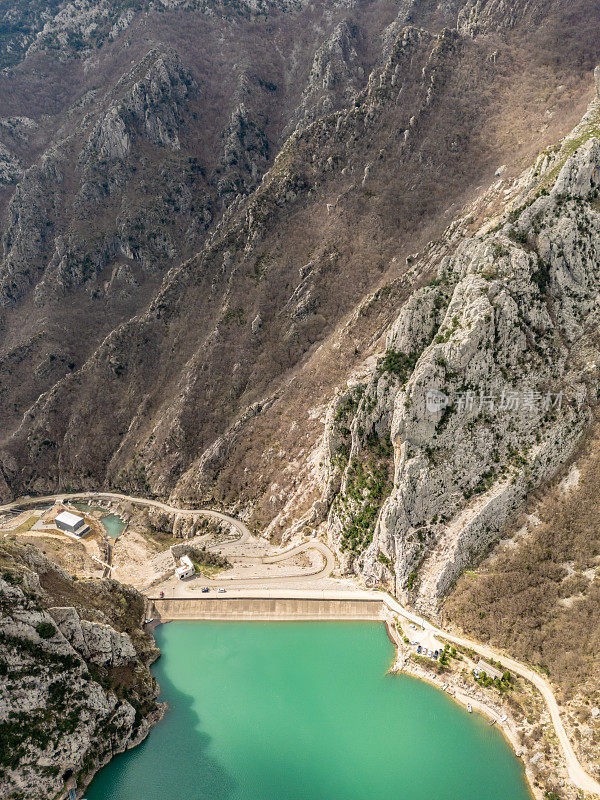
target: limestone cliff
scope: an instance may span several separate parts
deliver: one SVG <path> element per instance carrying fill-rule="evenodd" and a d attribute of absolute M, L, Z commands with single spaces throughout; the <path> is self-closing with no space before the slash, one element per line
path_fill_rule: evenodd
<path fill-rule="evenodd" d="M 69 779 L 75 779 L 81 790 L 101 764 L 143 739 L 152 723 L 160 717 L 161 710 L 155 699 L 159 690 L 147 667 L 158 655 L 151 638 L 140 629 L 144 607 L 140 594 L 113 581 L 76 581 L 51 563 L 35 547 L 4 544 L 0 550 L 0 734 L 3 744 L 0 771 L 0 793 L 9 800 L 55 797 Z"/>
<path fill-rule="evenodd" d="M 378 387 L 379 443 L 371 441 L 374 473 L 352 475 L 350 490 L 369 481 L 370 507 L 347 509 L 360 528 L 374 524 L 394 482 L 395 421 L 412 429 L 414 421 L 401 419 L 394 396 L 433 336 L 446 336 L 442 318 L 458 284 L 476 292 L 459 264 L 424 296 L 407 343 L 392 342 L 390 357 L 381 356 L 382 338 L 416 286 L 440 266 L 447 225 L 479 196 L 496 186 L 494 214 L 507 201 L 504 193 L 534 154 L 562 138 L 581 117 L 593 90 L 599 0 L 533 0 L 516 4 L 459 0 L 441 3 L 401 2 L 221 3 L 217 1 L 24 4 L 15 0 L 15 27 L 8 26 L 0 51 L 11 63 L 0 72 L 0 229 L 0 496 L 102 487 L 194 504 L 221 504 L 277 539 L 317 525 L 331 497 L 321 498 L 321 473 L 330 469 L 317 447 L 334 388 L 383 357 Z M 488 210 L 459 226 L 464 239 L 473 236 Z M 340 413 L 349 429 L 358 393 Z M 386 560 L 397 557 L 381 548 L 377 563 L 388 580 Z M 351 438 L 340 430 L 334 435 L 349 451 Z M 460 243 L 458 227 L 452 239 L 447 255 Z M 519 242 L 510 240 L 511 260 Z"/>
<path fill-rule="evenodd" d="M 444 241 L 432 247 L 418 272 L 435 266 L 437 278 L 411 295 L 388 332 L 385 351 L 363 379 L 340 394 L 330 410 L 324 440 L 326 490 L 321 501 L 331 505 L 326 527 L 346 566 L 370 580 L 386 582 L 430 613 L 461 572 L 492 545 L 532 488 L 551 476 L 574 450 L 591 417 L 599 389 L 598 294 L 600 155 L 597 103 L 560 148 L 544 153 L 520 182 L 520 192 L 509 211 L 466 238 L 462 223 L 449 228 Z"/>

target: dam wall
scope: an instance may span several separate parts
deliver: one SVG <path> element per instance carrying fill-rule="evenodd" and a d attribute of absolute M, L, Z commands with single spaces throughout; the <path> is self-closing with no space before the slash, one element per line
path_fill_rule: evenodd
<path fill-rule="evenodd" d="M 164 620 L 250 620 L 265 621 L 288 620 L 382 620 L 383 607 L 381 599 L 367 598 L 347 598 L 333 599 L 281 597 L 201 597 L 196 598 L 153 598 L 149 615 Z"/>

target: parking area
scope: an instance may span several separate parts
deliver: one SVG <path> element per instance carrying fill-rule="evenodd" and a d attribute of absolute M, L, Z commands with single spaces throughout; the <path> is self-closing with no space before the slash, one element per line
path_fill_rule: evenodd
<path fill-rule="evenodd" d="M 412 623 L 404 627 L 404 634 L 409 640 L 409 645 L 414 653 L 421 656 L 434 658 L 436 651 L 439 655 L 443 650 L 443 645 L 439 642 L 431 631 L 424 630 Z"/>

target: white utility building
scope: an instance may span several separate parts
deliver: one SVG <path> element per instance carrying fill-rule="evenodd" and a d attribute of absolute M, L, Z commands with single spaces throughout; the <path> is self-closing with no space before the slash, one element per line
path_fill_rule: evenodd
<path fill-rule="evenodd" d="M 194 574 L 195 573 L 195 569 L 191 560 L 188 555 L 183 555 L 180 560 L 180 565 L 175 571 L 176 576 L 181 580 Z"/>
<path fill-rule="evenodd" d="M 89 531 L 89 527 L 83 518 L 69 512 L 64 511 L 64 512 L 59 513 L 55 519 L 55 523 L 58 528 L 66 532 L 80 537 Z"/>

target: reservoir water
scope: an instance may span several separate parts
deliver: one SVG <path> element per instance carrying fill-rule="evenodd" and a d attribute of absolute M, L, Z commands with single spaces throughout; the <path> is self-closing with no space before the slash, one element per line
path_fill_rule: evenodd
<path fill-rule="evenodd" d="M 531 800 L 520 764 L 499 731 L 477 714 L 470 715 L 432 686 L 408 676 L 385 675 L 394 654 L 383 625 L 375 623 L 297 623 L 178 622 L 160 626 L 155 633 L 163 655 L 153 669 L 170 709 L 141 746 L 117 757 L 97 775 L 85 795 L 90 800 Z"/>

